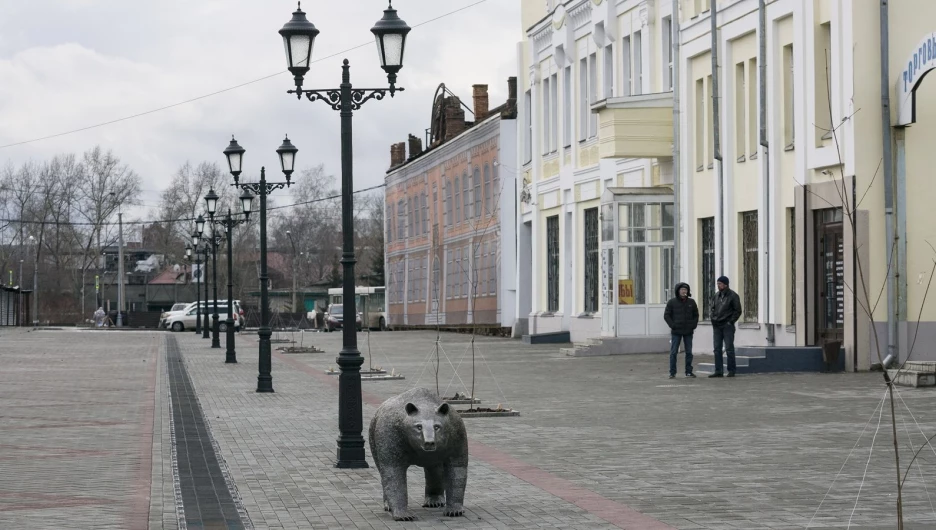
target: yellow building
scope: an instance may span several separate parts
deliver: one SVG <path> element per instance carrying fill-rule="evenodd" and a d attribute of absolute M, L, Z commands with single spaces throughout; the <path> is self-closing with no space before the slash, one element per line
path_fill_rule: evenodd
<path fill-rule="evenodd" d="M 883 41 L 881 2 L 838 0 L 779 0 L 766 2 L 762 16 L 758 0 L 726 0 L 716 3 L 717 38 L 712 39 L 710 0 L 683 1 L 680 20 L 681 178 L 685 196 L 681 204 L 683 277 L 705 288 L 698 291 L 703 302 L 714 291 L 713 278 L 727 274 L 745 309 L 736 335 L 736 346 L 821 346 L 835 342 L 844 348 L 846 369 L 863 371 L 890 353 L 906 360 L 936 253 L 927 242 L 935 241 L 926 201 L 930 185 L 923 176 L 932 156 L 925 146 L 929 127 L 936 127 L 936 109 L 923 103 L 936 88 L 919 82 L 936 60 L 936 42 L 926 14 L 936 10 L 936 4 L 923 0 L 891 1 L 885 24 L 890 36 Z M 936 353 L 919 347 L 936 339 L 936 310 L 924 308 L 914 360 L 936 358 Z M 695 344 L 710 349 L 711 329 L 702 325 Z M 712 79 L 713 40 L 718 64 L 718 78 Z M 882 49 L 891 65 L 882 71 Z M 882 98 L 891 107 L 882 113 Z M 911 93 L 918 86 L 916 106 Z M 720 132 L 716 146 L 715 119 Z"/>
<path fill-rule="evenodd" d="M 518 50 L 523 97 L 518 116 L 519 203 L 518 250 L 518 330 L 530 340 L 566 340 L 600 346 L 594 339 L 617 353 L 668 350 L 669 333 L 661 315 L 674 285 L 674 212 L 672 184 L 673 120 L 671 32 L 670 1 L 619 2 L 611 0 L 523 1 L 524 40 Z"/>

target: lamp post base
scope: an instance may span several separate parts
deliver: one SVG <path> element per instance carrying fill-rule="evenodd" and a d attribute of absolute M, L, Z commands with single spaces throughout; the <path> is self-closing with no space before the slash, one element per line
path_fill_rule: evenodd
<path fill-rule="evenodd" d="M 354 347 L 343 350 L 338 356 L 336 361 L 341 371 L 339 378 L 339 436 L 337 440 L 337 457 L 336 468 L 351 469 L 369 468 L 365 458 L 365 443 L 362 434 L 363 429 L 361 380 L 360 369 L 364 359 Z"/>

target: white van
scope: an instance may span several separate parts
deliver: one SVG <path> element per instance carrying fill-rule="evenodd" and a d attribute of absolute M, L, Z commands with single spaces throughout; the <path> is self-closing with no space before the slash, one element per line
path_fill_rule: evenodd
<path fill-rule="evenodd" d="M 214 310 L 214 301 L 208 301 L 194 302 L 187 305 L 183 310 L 164 313 L 161 319 L 161 328 L 179 332 L 196 327 L 196 316 L 204 319 L 205 311 L 209 313 L 209 323 Z M 219 328 L 222 333 L 227 332 L 226 315 L 229 310 L 228 300 L 218 300 Z M 244 326 L 245 319 L 239 300 L 234 300 L 234 305 L 232 316 L 235 322 L 235 330 L 238 330 Z"/>

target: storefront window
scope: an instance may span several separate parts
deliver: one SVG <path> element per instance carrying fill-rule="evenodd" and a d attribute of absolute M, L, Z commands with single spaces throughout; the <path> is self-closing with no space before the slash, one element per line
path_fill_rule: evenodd
<path fill-rule="evenodd" d="M 672 290 L 675 279 L 673 275 L 674 250 L 672 244 L 674 237 L 674 209 L 672 203 L 618 203 L 618 222 L 619 264 L 617 270 L 616 296 L 619 305 L 664 304 L 673 295 Z"/>

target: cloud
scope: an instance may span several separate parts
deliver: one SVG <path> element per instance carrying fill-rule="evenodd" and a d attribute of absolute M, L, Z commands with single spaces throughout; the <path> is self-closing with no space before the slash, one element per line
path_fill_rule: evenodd
<path fill-rule="evenodd" d="M 32 2 L 11 2 L 0 23 L 0 145 L 67 131 L 162 107 L 285 70 L 281 38 L 276 33 L 295 8 L 294 0 L 201 0 L 196 3 L 172 0 L 149 4 L 116 0 L 49 0 Z M 69 135 L 0 150 L 0 164 L 46 159 L 59 152 L 79 153 L 98 144 L 113 151 L 143 176 L 143 204 L 154 205 L 176 168 L 187 160 L 224 162 L 221 151 L 233 133 L 248 151 L 244 162 L 247 173 L 259 173 L 259 166 L 276 167 L 275 149 L 287 133 L 300 150 L 297 161 L 300 168 L 324 163 L 327 173 L 340 174 L 339 115 L 323 104 L 297 100 L 284 92 L 292 87 L 291 76 L 284 72 L 278 76 L 208 98 L 130 120 Z M 411 31 L 399 84 L 408 89 L 392 99 L 367 102 L 354 118 L 355 188 L 381 183 L 389 160 L 389 146 L 411 133 L 421 137 L 429 122 L 432 93 L 441 81 L 470 103 L 472 83 L 489 83 L 492 107 L 506 98 L 506 77 L 516 75 L 516 43 L 521 37 L 519 2 L 489 1 Z M 307 79 L 307 88 L 330 88 L 339 84 L 341 58 L 350 59 L 354 86 L 384 86 L 387 79 L 379 67 L 369 27 L 382 15 L 383 2 L 318 2 L 305 8 L 320 31 L 313 60 L 362 44 L 367 46 L 315 63 Z M 410 26 L 468 5 L 476 1 L 398 0 L 394 5 Z"/>

